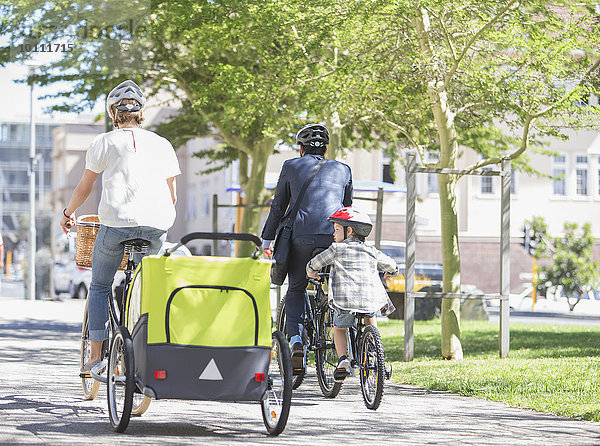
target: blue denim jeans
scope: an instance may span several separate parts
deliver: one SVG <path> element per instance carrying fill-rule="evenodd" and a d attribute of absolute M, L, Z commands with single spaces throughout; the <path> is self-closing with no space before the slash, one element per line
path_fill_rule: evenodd
<path fill-rule="evenodd" d="M 289 255 L 290 260 L 288 267 L 288 280 L 289 286 L 287 291 L 285 304 L 286 316 L 286 329 L 289 341 L 292 345 L 296 342 L 301 342 L 301 335 L 303 331 L 303 323 L 305 307 L 305 296 L 308 279 L 306 273 L 306 266 L 312 257 L 313 250 L 317 248 L 326 248 L 330 246 L 333 241 L 333 236 L 321 234 L 319 235 L 313 235 L 299 236 L 292 239 L 292 244 L 291 251 Z"/>
<path fill-rule="evenodd" d="M 108 338 L 108 326 L 109 314 L 108 303 L 112 295 L 112 286 L 115 275 L 124 255 L 124 246 L 122 242 L 137 238 L 148 240 L 150 244 L 146 254 L 157 254 L 166 238 L 166 231 L 146 226 L 130 227 L 109 227 L 101 225 L 95 240 L 92 261 L 92 279 L 88 299 L 88 317 L 89 337 L 90 341 L 102 341 Z M 137 262 L 142 258 L 133 259 Z"/>

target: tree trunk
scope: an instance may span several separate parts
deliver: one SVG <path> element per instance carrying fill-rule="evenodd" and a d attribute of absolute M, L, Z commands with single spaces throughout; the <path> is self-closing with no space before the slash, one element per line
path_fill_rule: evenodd
<path fill-rule="evenodd" d="M 440 204 L 441 226 L 441 238 L 443 269 L 443 292 L 454 293 L 460 293 L 461 289 L 460 250 L 459 252 L 456 189 L 457 176 L 453 175 L 438 175 L 438 184 Z M 444 168 L 456 168 L 457 151 L 458 147 L 454 122 L 454 114 L 448 109 L 446 94 L 437 92 L 436 88 L 430 88 L 430 98 L 440 142 L 440 166 Z M 463 359 L 463 354 L 460 339 L 460 299 L 450 299 L 446 298 L 442 300 L 441 315 L 441 334 L 442 358 L 447 359 Z"/>
<path fill-rule="evenodd" d="M 443 266 L 443 292 L 457 293 L 461 292 L 461 275 L 456 206 L 456 177 L 446 175 L 438 175 L 438 180 L 441 220 L 441 239 Z M 460 299 L 453 299 L 443 298 L 441 309 L 441 336 L 442 358 L 447 359 L 463 359 L 463 354 L 460 339 Z"/>
<path fill-rule="evenodd" d="M 330 136 L 330 143 L 328 146 L 326 157 L 330 159 L 338 159 L 335 157 L 340 156 L 341 142 L 341 135 L 343 126 L 340 121 L 339 115 L 337 111 L 332 112 L 334 113 L 327 113 L 326 124 L 328 128 Z"/>
<path fill-rule="evenodd" d="M 250 169 L 250 173 L 245 184 L 241 185 L 245 195 L 245 204 L 265 204 L 272 193 L 264 188 L 265 175 L 268 160 L 276 141 L 269 139 L 260 142 L 258 147 L 253 152 Z M 264 209 L 259 207 L 243 208 L 240 230 L 242 232 L 260 235 L 260 220 Z M 239 256 L 246 256 L 251 255 L 255 248 L 251 243 L 244 242 L 240 245 Z"/>
<path fill-rule="evenodd" d="M 443 292 L 456 293 L 461 292 L 460 257 L 458 238 L 458 223 L 456 211 L 456 193 L 455 189 L 457 178 L 453 175 L 438 175 L 438 181 L 441 221 L 441 237 L 443 268 Z M 440 143 L 440 160 L 438 165 L 443 168 L 456 168 L 456 162 L 458 154 L 458 147 L 454 120 L 455 114 L 450 110 L 446 91 L 442 89 L 443 81 L 435 78 L 427 81 L 428 94 Z M 442 358 L 447 359 L 463 359 L 463 354 L 460 339 L 460 299 L 442 299 L 441 314 L 441 336 Z M 415 15 L 415 25 L 419 36 L 418 41 L 421 51 L 428 57 L 433 56 L 429 41 L 430 21 L 426 9 L 418 8 Z"/>

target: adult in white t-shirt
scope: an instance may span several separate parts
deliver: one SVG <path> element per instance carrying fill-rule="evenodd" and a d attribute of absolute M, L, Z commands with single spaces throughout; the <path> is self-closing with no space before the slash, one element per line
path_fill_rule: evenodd
<path fill-rule="evenodd" d="M 92 278 L 88 299 L 88 320 L 91 349 L 89 362 L 82 367 L 82 372 L 87 372 L 101 360 L 102 341 L 108 338 L 108 303 L 111 296 L 113 279 L 123 257 L 125 241 L 138 238 L 149 241 L 148 254 L 157 254 L 175 218 L 176 186 L 175 177 L 181 173 L 173 147 L 167 140 L 152 132 L 140 128 L 145 98 L 141 90 L 133 81 L 127 80 L 113 89 L 107 97 L 107 111 L 113 120 L 116 130 L 98 135 L 88 148 L 84 173 L 67 206 L 64 210 L 60 224 L 64 231 L 68 231 L 68 223 L 73 224 L 72 215 L 88 197 L 99 174 L 103 172 L 102 185 L 102 194 L 98 212 L 101 225 L 96 238 L 92 259 Z"/>

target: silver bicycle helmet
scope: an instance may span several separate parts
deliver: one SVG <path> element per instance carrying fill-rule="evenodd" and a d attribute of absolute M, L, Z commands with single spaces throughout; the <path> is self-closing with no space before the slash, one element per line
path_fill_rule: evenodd
<path fill-rule="evenodd" d="M 106 109 L 109 114 L 112 106 L 116 104 L 116 109 L 122 111 L 130 111 L 132 112 L 142 110 L 146 103 L 146 99 L 140 87 L 132 80 L 126 80 L 115 87 L 108 95 L 106 101 Z M 119 105 L 123 99 L 132 99 L 138 102 L 139 105 L 127 104 Z"/>
<path fill-rule="evenodd" d="M 324 125 L 318 124 L 308 124 L 299 131 L 296 136 L 296 143 L 301 145 L 305 147 L 309 146 L 319 148 L 329 144 L 329 133 L 327 129 Z"/>

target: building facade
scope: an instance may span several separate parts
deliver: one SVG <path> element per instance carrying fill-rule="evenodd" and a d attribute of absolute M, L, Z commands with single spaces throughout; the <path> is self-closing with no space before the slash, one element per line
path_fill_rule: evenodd
<path fill-rule="evenodd" d="M 0 207 L 0 230 L 4 234 L 17 232 L 20 226 L 19 217 L 29 215 L 29 182 L 30 160 L 30 123 L 25 121 L 0 121 L 0 188 L 1 192 Z M 46 212 L 50 209 L 49 194 L 51 190 L 52 162 L 51 156 L 52 146 L 52 131 L 58 125 L 51 122 L 37 122 L 35 136 L 36 157 L 34 167 L 36 174 L 36 195 L 38 215 Z"/>
<path fill-rule="evenodd" d="M 571 132 L 569 140 L 554 140 L 545 148 L 558 153 L 552 157 L 531 153 L 531 163 L 542 175 L 533 175 L 514 171 L 511 193 L 511 292 L 519 293 L 530 278 L 533 259 L 521 247 L 523 222 L 535 216 L 544 217 L 551 235 L 559 237 L 565 222 L 590 223 L 594 237 L 600 239 L 600 132 Z M 457 184 L 457 203 L 463 284 L 474 285 L 486 292 L 497 292 L 499 288 L 500 185 L 498 177 L 465 176 Z M 167 238 L 173 243 L 189 232 L 211 232 L 213 228 L 214 195 L 220 205 L 234 205 L 242 198 L 239 190 L 236 164 L 208 174 L 200 173 L 210 167 L 205 160 L 194 156 L 196 152 L 216 147 L 220 142 L 212 137 L 194 139 L 176 149 L 182 173 L 177 179 L 177 219 Z M 405 174 L 400 160 L 393 166 L 383 151 L 345 151 L 338 159 L 351 167 L 355 186 L 355 204 L 375 218 L 376 204 L 360 198 L 376 198 L 372 187 L 362 187 L 369 182 L 396 182 L 395 192 L 384 192 L 382 240 L 405 241 Z M 53 186 L 56 213 L 62 210 L 83 171 L 85 150 L 95 135 L 103 130 L 103 126 L 76 126 L 66 125 L 55 131 L 54 171 Z M 417 260 L 441 262 L 441 227 L 436 174 L 417 174 Z M 275 186 L 283 161 L 300 155 L 293 147 L 282 146 L 268 161 L 265 183 L 271 189 Z M 218 207 L 217 231 L 224 232 L 233 231 L 238 211 L 231 207 Z M 97 189 L 79 213 L 96 213 L 100 195 L 100 181 Z M 212 253 L 212 241 L 195 241 L 189 245 L 194 253 L 204 255 Z M 478 154 L 468 149 L 463 149 L 458 168 L 469 166 L 478 160 Z M 150 128 L 176 110 L 162 109 L 143 125 Z M 228 242 L 220 242 L 219 255 L 230 255 Z M 427 162 L 436 162 L 435 155 L 428 154 Z M 595 249 L 596 258 L 600 259 L 600 244 Z M 263 213 L 263 221 L 269 211 L 267 207 Z M 389 174 L 396 171 L 395 179 Z"/>

